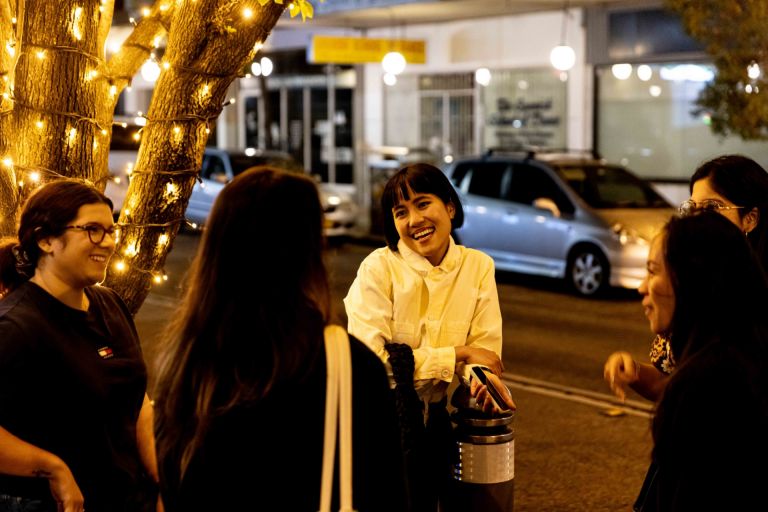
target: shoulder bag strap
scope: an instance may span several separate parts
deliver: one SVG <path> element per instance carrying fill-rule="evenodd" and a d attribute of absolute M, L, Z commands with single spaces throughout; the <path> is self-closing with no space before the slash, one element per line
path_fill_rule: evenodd
<path fill-rule="evenodd" d="M 336 447 L 337 425 L 339 426 L 340 448 L 340 512 L 352 512 L 352 476 L 351 381 L 351 363 L 349 341 L 346 331 L 339 326 L 330 325 L 325 328 L 324 335 L 327 365 L 326 406 L 320 506 L 320 512 L 330 512 L 330 507 Z"/>

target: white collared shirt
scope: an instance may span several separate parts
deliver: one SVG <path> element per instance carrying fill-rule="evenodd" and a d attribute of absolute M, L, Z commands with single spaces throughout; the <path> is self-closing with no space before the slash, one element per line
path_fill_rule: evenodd
<path fill-rule="evenodd" d="M 385 247 L 374 251 L 361 263 L 357 276 L 344 300 L 348 321 L 348 331 L 367 345 L 386 363 L 391 382 L 392 374 L 384 344 L 388 342 L 406 343 L 413 348 L 415 363 L 414 380 L 416 389 L 421 399 L 430 402 L 442 400 L 456 371 L 468 382 L 471 365 L 456 367 L 455 347 L 464 345 L 485 348 L 501 356 L 502 340 L 502 323 L 492 259 L 484 253 L 455 244 L 451 237 L 448 250 L 441 264 L 435 267 L 424 257 L 411 250 L 400 240 L 397 253 Z"/>

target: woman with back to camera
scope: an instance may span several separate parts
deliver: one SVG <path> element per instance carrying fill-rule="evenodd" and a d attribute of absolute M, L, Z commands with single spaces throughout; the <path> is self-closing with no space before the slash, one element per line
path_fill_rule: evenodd
<path fill-rule="evenodd" d="M 116 246 L 111 201 L 92 187 L 76 180 L 58 180 L 39 187 L 28 199 L 21 214 L 17 240 L 6 241 L 0 248 L 0 290 L 5 295 L 0 302 L 0 511 L 51 511 L 80 512 L 86 505 L 89 512 L 134 512 L 154 510 L 157 494 L 151 406 L 145 392 L 147 376 L 133 320 L 118 294 L 97 284 L 104 280 L 108 262 Z"/>
<path fill-rule="evenodd" d="M 738 155 L 725 155 L 705 162 L 694 173 L 690 181 L 691 198 L 683 203 L 680 208 L 681 215 L 686 216 L 702 210 L 716 211 L 731 221 L 746 237 L 764 269 L 768 269 L 768 173 L 752 159 Z M 675 366 L 675 360 L 669 348 L 669 340 L 658 334 L 652 344 L 650 364 L 637 362 L 627 351 L 618 351 L 609 356 L 604 369 L 605 378 L 617 396 L 624 400 L 628 386 L 644 397 L 653 401 L 658 399 L 669 376 Z"/>
<path fill-rule="evenodd" d="M 652 429 L 654 443 L 651 468 L 634 510 L 651 511 L 757 510 L 765 507 L 764 483 L 768 480 L 768 435 L 768 315 L 768 283 L 762 268 L 741 231 L 721 215 L 704 212 L 685 218 L 673 218 L 652 244 L 648 262 L 648 273 L 640 288 L 643 307 L 652 332 L 668 337 L 677 368 L 668 380 L 657 406 Z"/>
<path fill-rule="evenodd" d="M 418 420 L 427 425 L 422 446 L 415 448 L 425 453 L 417 460 L 409 460 L 408 474 L 415 510 L 436 510 L 440 495 L 444 496 L 448 481 L 452 438 L 446 400 L 449 385 L 456 374 L 471 384 L 471 392 L 487 412 L 498 410 L 486 387 L 470 376 L 472 367 L 478 366 L 504 395 L 504 409 L 515 409 L 515 404 L 501 380 L 502 321 L 492 259 L 479 251 L 455 245 L 450 232 L 463 224 L 463 210 L 457 194 L 444 174 L 436 167 L 426 164 L 411 164 L 403 168 L 390 178 L 385 187 L 381 201 L 387 247 L 377 249 L 363 261 L 345 300 L 349 331 L 370 347 L 392 369 L 395 382 L 403 375 L 408 379 L 424 409 Z M 410 365 L 411 372 L 402 372 L 401 368 Z M 405 355 L 399 348 L 404 346 L 410 347 Z M 409 356 L 408 365 L 401 363 Z"/>
<path fill-rule="evenodd" d="M 162 495 L 167 512 L 195 510 L 257 510 L 267 503 L 274 503 L 283 511 L 318 511 L 323 445 L 326 366 L 323 331 L 330 314 L 330 294 L 323 258 L 322 208 L 315 184 L 308 178 L 264 166 L 243 172 L 224 188 L 215 203 L 189 276 L 187 289 L 175 321 L 167 335 L 158 374 L 156 428 Z M 356 511 L 404 511 L 406 500 L 395 412 L 383 365 L 363 344 L 351 338 L 353 406 L 353 496 Z M 274 494 L 287 488 L 292 492 Z"/>

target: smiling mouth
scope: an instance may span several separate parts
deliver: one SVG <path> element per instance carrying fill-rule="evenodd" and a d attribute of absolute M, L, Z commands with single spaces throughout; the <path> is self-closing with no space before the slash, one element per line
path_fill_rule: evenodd
<path fill-rule="evenodd" d="M 424 239 L 431 235 L 435 232 L 435 228 L 434 227 L 430 227 L 418 231 L 413 234 L 412 237 L 414 240 L 419 241 Z"/>
<path fill-rule="evenodd" d="M 106 263 L 107 259 L 109 259 L 105 256 L 101 255 L 91 255 L 90 258 L 93 261 L 100 263 Z"/>

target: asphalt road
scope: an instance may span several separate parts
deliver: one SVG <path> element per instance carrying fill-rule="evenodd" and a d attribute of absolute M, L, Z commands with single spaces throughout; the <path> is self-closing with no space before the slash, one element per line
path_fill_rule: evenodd
<path fill-rule="evenodd" d="M 620 348 L 631 351 L 637 358 L 646 359 L 651 337 L 636 293 L 617 289 L 601 299 L 584 299 L 571 295 L 560 282 L 498 272 L 497 279 L 504 324 L 504 359 L 506 379 L 518 406 L 515 422 L 515 512 L 568 511 L 629 511 L 643 479 L 651 447 L 649 404 L 633 395 L 624 409 L 609 395 L 602 379 L 603 362 L 609 353 Z M 166 266 L 170 281 L 153 290 L 135 318 L 151 373 L 160 333 L 173 313 L 183 276 L 200 238 L 193 234 L 181 234 L 176 240 Z M 343 325 L 346 319 L 341 301 L 353 279 L 359 262 L 376 246 L 352 243 L 329 248 L 327 258 L 333 293 L 334 318 Z"/>

